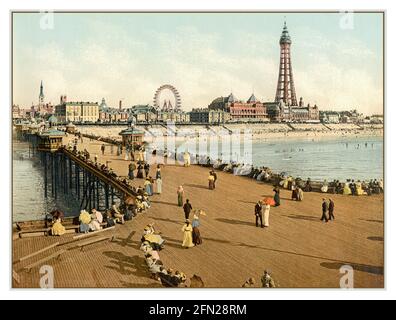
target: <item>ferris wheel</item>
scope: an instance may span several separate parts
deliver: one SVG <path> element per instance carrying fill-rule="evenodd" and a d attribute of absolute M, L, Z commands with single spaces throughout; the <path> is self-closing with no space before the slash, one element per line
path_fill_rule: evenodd
<path fill-rule="evenodd" d="M 173 86 L 169 84 L 167 84 L 160 86 L 156 91 L 153 100 L 154 107 L 159 110 L 162 106 L 162 109 L 171 110 L 181 110 L 181 98 L 179 93 L 177 89 Z M 164 106 L 159 105 L 161 103 L 160 99 L 161 93 L 165 90 L 167 90 L 171 91 L 174 97 L 175 101 L 175 106 L 171 106 L 170 100 L 168 104 L 165 100 Z"/>

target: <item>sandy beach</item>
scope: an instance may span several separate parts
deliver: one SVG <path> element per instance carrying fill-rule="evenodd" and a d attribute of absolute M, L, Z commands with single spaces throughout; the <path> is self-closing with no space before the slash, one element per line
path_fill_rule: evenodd
<path fill-rule="evenodd" d="M 305 193 L 304 202 L 291 201 L 291 191 L 281 190 L 281 207 L 271 208 L 270 217 L 270 227 L 266 229 L 256 228 L 254 221 L 254 205 L 256 201 L 272 194 L 272 186 L 243 177 L 239 177 L 219 171 L 216 190 L 207 190 L 208 167 L 192 166 L 188 168 L 170 164 L 162 169 L 163 181 L 163 193 L 152 197 L 152 208 L 123 225 L 117 225 L 115 231 L 108 231 L 115 236 L 115 241 L 92 245 L 83 251 L 70 249 L 60 259 L 49 262 L 54 267 L 55 287 L 159 287 L 159 283 L 151 279 L 145 263 L 143 254 L 139 249 L 142 232 L 145 225 L 153 221 L 166 241 L 165 249 L 159 252 L 165 266 L 185 272 L 189 278 L 196 273 L 202 278 L 206 287 L 239 287 L 250 277 L 255 277 L 257 288 L 264 269 L 271 269 L 275 280 L 282 288 L 307 287 L 339 288 L 340 279 L 340 266 L 351 265 L 354 270 L 354 287 L 359 288 L 383 288 L 384 281 L 384 195 L 362 196 L 325 195 L 318 193 Z M 181 247 L 183 235 L 181 230 L 184 219 L 183 210 L 177 206 L 176 188 L 182 184 L 185 191 L 185 198 L 189 198 L 193 207 L 205 210 L 208 216 L 202 218 L 200 227 L 203 245 L 186 250 Z M 13 243 L 13 261 L 59 240 L 67 248 L 72 235 L 65 235 L 61 237 L 41 237 L 17 239 Z M 85 140 L 79 149 L 87 148 L 91 154 L 98 154 L 100 162 L 111 161 L 110 165 L 119 176 L 126 176 L 129 162 L 109 153 L 109 148 L 104 156 L 100 155 L 101 142 Z M 38 287 L 40 275 L 37 266 L 29 273 L 22 269 L 28 262 L 18 262 L 12 266 L 20 277 L 20 283 L 13 282 L 13 287 Z M 335 203 L 335 221 L 327 223 L 320 222 L 322 196 L 331 197 Z M 133 185 L 143 185 L 143 180 L 134 180 Z M 150 173 L 154 176 L 156 170 L 152 167 Z"/>
<path fill-rule="evenodd" d="M 331 139 L 367 136 L 383 136 L 383 125 L 368 125 L 342 124 L 295 124 L 289 125 L 282 123 L 268 123 L 266 124 L 226 124 L 222 126 L 185 125 L 171 126 L 168 127 L 159 125 L 143 126 L 136 126 L 136 128 L 145 131 L 144 140 L 150 143 L 155 143 L 159 140 L 169 135 L 177 142 L 182 142 L 187 138 L 194 138 L 216 136 L 220 138 L 232 134 L 246 134 L 251 135 L 253 141 L 277 141 L 284 138 L 291 139 L 307 139 L 312 140 Z M 77 126 L 77 129 L 84 134 L 90 134 L 103 137 L 107 137 L 121 141 L 119 132 L 128 127 L 126 123 L 125 125 L 109 126 Z"/>

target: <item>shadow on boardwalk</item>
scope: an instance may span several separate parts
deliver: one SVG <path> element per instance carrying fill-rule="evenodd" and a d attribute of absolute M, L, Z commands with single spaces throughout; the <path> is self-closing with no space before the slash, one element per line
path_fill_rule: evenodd
<path fill-rule="evenodd" d="M 197 184 L 186 184 L 183 186 L 188 187 L 203 189 L 208 190 L 210 189 L 206 186 L 201 185 Z"/>
<path fill-rule="evenodd" d="M 374 241 L 378 241 L 383 242 L 384 240 L 384 238 L 379 236 L 371 236 L 366 238 L 369 240 Z"/>
<path fill-rule="evenodd" d="M 114 251 L 106 251 L 102 253 L 112 260 L 108 261 L 113 265 L 106 265 L 105 267 L 109 269 L 114 270 L 123 275 L 134 275 L 140 277 L 150 277 L 150 275 L 146 268 L 146 264 L 144 258 L 137 255 L 133 256 L 127 256 L 120 252 Z"/>
<path fill-rule="evenodd" d="M 349 265 L 355 270 L 367 273 L 378 275 L 383 275 L 384 273 L 384 268 L 380 266 L 375 266 L 360 264 L 349 263 L 329 262 L 322 262 L 320 265 L 325 268 L 338 270 L 344 265 Z"/>
<path fill-rule="evenodd" d="M 317 222 L 321 222 L 319 218 L 319 217 L 310 216 L 304 215 L 300 215 L 294 214 L 292 215 L 282 215 L 282 216 L 293 219 L 300 220 L 310 221 Z"/>
<path fill-rule="evenodd" d="M 174 206 L 178 207 L 177 203 L 168 202 L 162 201 L 158 201 L 152 200 L 151 203 L 156 204 L 161 204 L 165 205 Z"/>
<path fill-rule="evenodd" d="M 244 221 L 233 219 L 222 218 L 218 218 L 214 220 L 216 220 L 220 222 L 236 225 L 242 225 L 251 226 L 255 226 L 255 223 L 253 222 Z"/>

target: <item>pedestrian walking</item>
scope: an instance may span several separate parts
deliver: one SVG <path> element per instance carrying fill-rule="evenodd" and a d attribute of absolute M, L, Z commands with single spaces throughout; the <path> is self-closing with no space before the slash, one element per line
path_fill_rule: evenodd
<path fill-rule="evenodd" d="M 328 222 L 327 214 L 329 207 L 329 206 L 325 198 L 323 198 L 322 205 L 322 216 L 320 220 L 323 221 Z"/>
<path fill-rule="evenodd" d="M 129 165 L 129 166 L 128 170 L 129 168 L 128 175 L 130 180 L 133 180 L 134 178 L 134 170 L 136 170 L 136 164 L 132 161 Z"/>
<path fill-rule="evenodd" d="M 258 201 L 255 206 L 255 215 L 256 227 L 259 227 L 258 222 L 260 219 L 260 224 L 261 228 L 264 228 L 263 222 L 262 209 L 262 202 L 260 201 Z"/>
<path fill-rule="evenodd" d="M 329 220 L 335 220 L 334 211 L 334 206 L 335 208 L 334 201 L 331 199 L 329 199 L 329 206 L 328 210 L 329 214 Z"/>
<path fill-rule="evenodd" d="M 184 190 L 182 186 L 180 185 L 177 190 L 178 202 L 178 206 L 181 207 L 183 206 L 183 202 Z"/>
<path fill-rule="evenodd" d="M 189 215 L 192 209 L 192 205 L 190 204 L 189 199 L 186 199 L 186 202 L 183 207 L 184 212 L 185 216 L 186 221 L 188 218 L 189 220 Z"/>

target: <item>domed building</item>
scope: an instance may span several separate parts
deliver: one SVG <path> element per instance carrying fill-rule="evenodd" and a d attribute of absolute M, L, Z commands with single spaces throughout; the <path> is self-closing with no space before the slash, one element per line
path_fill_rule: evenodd
<path fill-rule="evenodd" d="M 212 103 L 208 106 L 209 110 L 221 110 L 230 113 L 230 117 L 231 121 L 237 122 L 241 121 L 245 122 L 249 121 L 264 122 L 269 121 L 265 105 L 256 98 L 254 94 L 251 95 L 246 102 L 239 100 L 231 93 L 226 97 L 219 97 L 212 101 Z"/>
<path fill-rule="evenodd" d="M 106 111 L 110 108 L 107 106 L 106 100 L 105 102 L 105 98 L 102 98 L 101 104 L 99 106 L 99 111 Z"/>
<path fill-rule="evenodd" d="M 56 116 L 52 115 L 51 115 L 48 120 L 49 126 L 52 127 L 58 124 L 58 120 Z"/>

